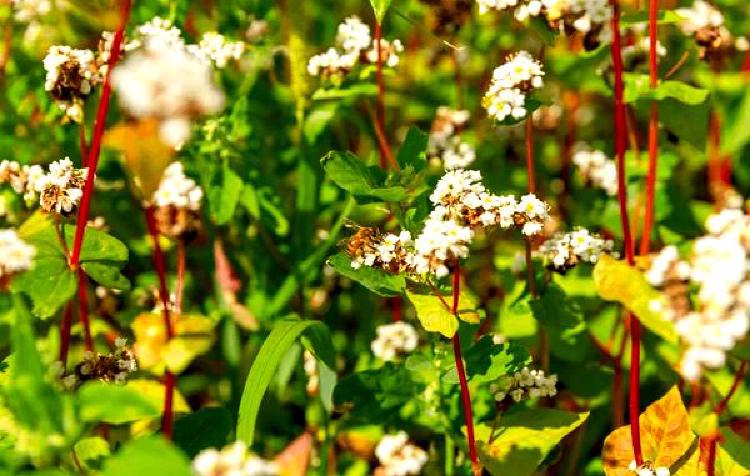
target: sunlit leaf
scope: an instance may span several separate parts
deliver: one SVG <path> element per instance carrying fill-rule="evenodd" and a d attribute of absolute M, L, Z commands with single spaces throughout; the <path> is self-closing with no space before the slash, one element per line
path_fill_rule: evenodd
<path fill-rule="evenodd" d="M 155 373 L 160 374 L 166 369 L 177 374 L 181 373 L 194 358 L 208 350 L 213 342 L 214 337 L 213 330 L 215 322 L 202 316 L 194 315 L 186 315 L 172 316 L 175 330 L 175 337 L 167 341 L 163 317 L 161 313 L 147 313 L 137 316 L 132 325 L 135 336 L 135 349 L 141 367 Z"/>
<path fill-rule="evenodd" d="M 458 328 L 458 319 L 472 323 L 478 323 L 481 319 L 481 313 L 477 311 L 475 296 L 466 291 L 462 291 L 459 298 L 459 306 L 456 315 L 451 312 L 452 296 L 439 297 L 433 294 L 420 294 L 407 290 L 407 296 L 414 306 L 419 320 L 425 330 L 432 332 L 438 332 L 447 337 L 452 337 Z"/>

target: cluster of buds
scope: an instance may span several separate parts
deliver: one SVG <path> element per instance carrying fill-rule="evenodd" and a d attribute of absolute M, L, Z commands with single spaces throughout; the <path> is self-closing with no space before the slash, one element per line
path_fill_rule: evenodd
<path fill-rule="evenodd" d="M 664 297 L 652 303 L 652 308 L 662 313 L 664 318 L 672 321 L 686 348 L 680 364 L 680 372 L 687 380 L 694 381 L 700 377 L 703 368 L 717 368 L 725 364 L 726 352 L 732 349 L 737 342 L 745 337 L 750 327 L 750 276 L 747 271 L 750 251 L 750 218 L 738 209 L 727 209 L 710 216 L 706 223 L 708 234 L 696 240 L 689 261 L 681 260 L 675 248 L 669 246 L 653 259 L 650 269 L 646 273 L 647 280 L 653 285 L 663 291 Z M 691 285 L 697 287 L 698 292 L 694 306 L 689 293 Z"/>
<path fill-rule="evenodd" d="M 91 50 L 74 49 L 66 45 L 56 45 L 51 47 L 43 61 L 43 65 L 46 72 L 45 88 L 65 113 L 65 120 L 76 122 L 82 122 L 84 100 L 88 97 L 96 86 L 102 82 L 105 63 L 101 55 L 97 55 Z"/>
<path fill-rule="evenodd" d="M 402 231 L 397 235 L 390 233 L 383 235 L 376 228 L 362 227 L 348 240 L 347 251 L 352 258 L 352 267 L 357 269 L 364 265 L 383 269 L 393 273 L 397 273 L 411 270 L 410 248 L 413 244 L 410 231 Z"/>
<path fill-rule="evenodd" d="M 427 154 L 431 161 L 439 162 L 446 170 L 461 169 L 468 167 L 476 159 L 476 153 L 472 146 L 461 139 L 460 134 L 469 119 L 469 112 L 464 110 L 453 110 L 442 105 L 438 109 L 431 128 L 427 149 Z"/>
<path fill-rule="evenodd" d="M 412 352 L 416 348 L 419 339 L 415 328 L 411 325 L 403 321 L 399 321 L 394 323 L 385 325 L 378 326 L 376 330 L 377 338 L 371 342 L 371 348 L 374 355 L 378 358 L 384 361 L 392 361 L 396 360 L 398 356 Z"/>
<path fill-rule="evenodd" d="M 421 2 L 429 7 L 435 18 L 433 31 L 439 36 L 443 36 L 457 33 L 471 17 L 472 0 L 421 0 Z"/>
<path fill-rule="evenodd" d="M 724 17 L 722 13 L 709 3 L 703 0 L 696 0 L 690 8 L 680 8 L 675 11 L 682 19 L 679 25 L 684 34 L 693 37 L 700 50 L 700 57 L 714 64 L 719 64 L 724 57 L 737 51 L 745 51 L 750 48 L 750 44 L 745 37 L 733 37 L 724 24 Z"/>
<path fill-rule="evenodd" d="M 434 275 L 439 278 L 450 274 L 449 266 L 452 262 L 468 256 L 470 244 L 477 230 L 496 225 L 504 229 L 520 229 L 525 236 L 532 236 L 541 233 L 544 223 L 548 217 L 549 206 L 532 194 L 523 196 L 518 202 L 513 195 L 497 196 L 487 191 L 481 181 L 480 171 L 457 169 L 447 172 L 439 181 L 430 197 L 434 207 L 424 225 L 422 232 L 412 243 L 408 232 L 384 237 L 370 230 L 356 234 L 347 246 L 348 254 L 353 257 L 352 266 L 357 269 L 363 265 L 377 267 L 390 272 L 408 272 L 419 276 Z"/>
<path fill-rule="evenodd" d="M 276 476 L 280 474 L 280 470 L 277 464 L 263 459 L 249 453 L 246 444 L 241 441 L 237 441 L 219 450 L 212 448 L 206 449 L 197 454 L 192 463 L 193 472 L 197 476 Z"/>
<path fill-rule="evenodd" d="M 481 14 L 491 10 L 506 11 L 511 12 L 517 21 L 525 21 L 530 17 L 542 17 L 551 28 L 560 30 L 569 34 L 577 32 L 584 34 L 587 46 L 592 49 L 602 40 L 609 41 L 610 34 L 609 23 L 612 13 L 608 0 L 477 0 Z"/>
<path fill-rule="evenodd" d="M 369 26 L 365 24 L 356 16 L 351 16 L 338 26 L 337 47 L 331 47 L 325 52 L 311 57 L 307 66 L 308 73 L 313 76 L 318 76 L 338 82 L 358 64 L 375 64 L 378 59 L 378 46 L 372 38 Z M 398 39 L 391 41 L 380 39 L 380 59 L 383 65 L 394 67 L 399 63 L 399 55 L 404 49 L 402 43 Z"/>
<path fill-rule="evenodd" d="M 557 375 L 546 376 L 543 370 L 531 370 L 526 366 L 520 371 L 515 373 L 511 376 L 504 376 L 499 383 L 490 385 L 490 390 L 494 395 L 495 402 L 502 403 L 508 396 L 515 402 L 519 402 L 525 399 L 548 397 L 554 397 L 557 393 L 556 385 L 557 383 Z"/>
<path fill-rule="evenodd" d="M 616 164 L 614 160 L 608 158 L 604 152 L 599 150 L 593 150 L 583 143 L 578 143 L 572 160 L 586 180 L 593 185 L 604 190 L 608 195 L 613 196 L 617 195 L 618 191 L 617 172 Z"/>
<path fill-rule="evenodd" d="M 593 234 L 584 228 L 579 228 L 573 231 L 565 233 L 559 232 L 548 239 L 540 246 L 538 252 L 542 257 L 547 267 L 552 270 L 563 274 L 580 262 L 596 263 L 601 255 L 611 253 L 614 245 L 614 241 L 604 239 L 597 234 Z"/>
<path fill-rule="evenodd" d="M 243 48 L 240 43 L 227 42 L 223 36 L 208 32 L 199 45 L 186 45 L 180 31 L 169 21 L 157 17 L 136 28 L 135 38 L 125 46 L 127 58 L 113 73 L 113 85 L 118 92 L 118 98 L 122 107 L 133 117 L 140 120 L 150 119 L 158 121 L 161 141 L 178 149 L 189 138 L 192 120 L 201 116 L 213 114 L 221 110 L 224 104 L 224 94 L 214 85 L 212 65 L 220 67 L 226 64 L 228 59 L 239 58 Z"/>
<path fill-rule="evenodd" d="M 8 283 L 13 276 L 26 270 L 31 268 L 36 251 L 34 247 L 23 241 L 14 229 L 4 229 L 0 231 L 0 289 L 5 289 Z"/>
<path fill-rule="evenodd" d="M 665 467 L 656 467 L 650 462 L 645 462 L 639 467 L 633 459 L 630 464 L 628 468 L 632 473 L 638 476 L 670 476 L 670 472 L 669 468 Z"/>
<path fill-rule="evenodd" d="M 20 195 L 28 202 L 35 201 L 37 194 L 37 184 L 41 178 L 45 173 L 42 167 L 38 165 L 22 165 L 15 161 L 3 160 L 0 164 L 0 185 L 8 183 L 14 192 Z"/>
<path fill-rule="evenodd" d="M 164 172 L 159 188 L 154 193 L 153 202 L 156 207 L 155 213 L 160 232 L 166 236 L 188 240 L 197 233 L 200 227 L 200 205 L 203 195 L 202 189 L 191 179 L 185 175 L 181 162 L 177 161 L 169 165 Z"/>
<path fill-rule="evenodd" d="M 133 352 L 127 346 L 127 340 L 123 338 L 116 338 L 115 343 L 115 349 L 107 354 L 96 353 L 91 351 L 84 352 L 83 360 L 75 365 L 72 372 L 61 375 L 62 382 L 66 388 L 73 389 L 90 380 L 98 380 L 106 382 L 124 383 L 130 373 L 136 371 L 137 365 Z"/>
<path fill-rule="evenodd" d="M 427 452 L 421 448 L 413 444 L 409 443 L 407 433 L 402 431 L 395 434 L 388 435 L 384 435 L 376 447 L 375 454 L 380 464 L 374 473 L 377 476 L 404 476 L 419 475 L 428 459 Z"/>
<path fill-rule="evenodd" d="M 537 62 L 527 51 L 521 51 L 508 57 L 505 63 L 495 69 L 490 86 L 482 100 L 482 104 L 490 116 L 500 122 L 510 117 L 518 121 L 527 115 L 526 98 L 530 92 L 543 86 L 543 79 L 544 73 L 541 63 Z"/>
<path fill-rule="evenodd" d="M 309 350 L 305 350 L 303 354 L 303 367 L 306 377 L 307 377 L 306 390 L 309 395 L 316 395 L 319 390 L 319 385 L 320 381 L 316 358 Z"/>

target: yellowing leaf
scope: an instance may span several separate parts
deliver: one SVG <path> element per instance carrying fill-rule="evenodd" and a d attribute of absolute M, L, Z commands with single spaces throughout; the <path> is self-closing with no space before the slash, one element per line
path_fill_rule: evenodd
<path fill-rule="evenodd" d="M 279 476 L 306 476 L 310 460 L 313 441 L 313 436 L 309 433 L 303 433 L 285 448 L 275 459 L 279 472 Z"/>
<path fill-rule="evenodd" d="M 641 272 L 623 261 L 619 261 L 607 255 L 603 255 L 596 264 L 593 273 L 594 282 L 600 296 L 604 299 L 619 302 L 638 317 L 639 321 L 653 332 L 671 342 L 677 342 L 678 337 L 672 323 L 663 318 L 661 314 L 652 310 L 651 302 L 660 299 L 660 295 L 648 283 Z"/>
<path fill-rule="evenodd" d="M 105 145 L 118 150 L 123 154 L 128 171 L 135 185 L 143 198 L 150 198 L 158 188 L 164 171 L 171 161 L 174 155 L 174 149 L 163 142 L 159 137 L 158 122 L 154 120 L 143 120 L 133 123 L 127 123 L 116 125 L 105 134 L 104 141 Z"/>
<path fill-rule="evenodd" d="M 141 379 L 134 379 L 127 382 L 127 387 L 132 388 L 153 405 L 163 409 L 165 394 L 165 386 L 160 382 L 155 380 Z M 160 422 L 160 417 L 156 417 L 149 419 L 144 419 L 133 423 L 130 427 L 133 436 L 148 434 L 158 430 Z M 190 408 L 186 401 L 177 388 L 175 387 L 173 397 L 173 413 L 190 413 Z"/>
<path fill-rule="evenodd" d="M 162 313 L 149 313 L 139 315 L 132 324 L 135 336 L 135 350 L 140 366 L 157 374 L 163 373 L 165 368 L 176 374 L 181 373 L 193 359 L 210 348 L 213 341 L 213 332 L 214 322 L 202 316 L 194 315 L 175 316 L 175 337 L 167 342 Z"/>
<path fill-rule="evenodd" d="M 680 460 L 692 446 L 696 438 L 690 427 L 689 418 L 677 387 L 673 387 L 665 396 L 648 406 L 639 418 L 642 450 L 644 461 L 649 461 L 656 467 L 670 467 Z M 633 474 L 627 468 L 634 458 L 629 424 L 615 430 L 605 439 L 602 454 L 602 462 L 607 476 L 627 476 Z"/>
<path fill-rule="evenodd" d="M 446 296 L 442 298 L 432 294 L 418 294 L 407 290 L 407 296 L 414 306 L 419 320 L 425 330 L 432 332 L 438 332 L 447 337 L 452 337 L 458 329 L 458 319 L 448 308 L 452 303 L 452 296 Z M 481 315 L 476 309 L 476 298 L 468 292 L 462 291 L 459 297 L 458 318 L 466 322 L 477 323 L 481 320 Z"/>

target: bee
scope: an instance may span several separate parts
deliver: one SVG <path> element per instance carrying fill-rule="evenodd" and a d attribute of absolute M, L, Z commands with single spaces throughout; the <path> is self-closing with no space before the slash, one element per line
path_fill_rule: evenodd
<path fill-rule="evenodd" d="M 351 256 L 360 256 L 367 250 L 373 248 L 372 244 L 380 234 L 379 230 L 374 227 L 367 227 L 351 224 L 347 224 L 348 227 L 356 229 L 355 233 L 346 239 L 346 244 L 345 248 L 347 253 Z"/>

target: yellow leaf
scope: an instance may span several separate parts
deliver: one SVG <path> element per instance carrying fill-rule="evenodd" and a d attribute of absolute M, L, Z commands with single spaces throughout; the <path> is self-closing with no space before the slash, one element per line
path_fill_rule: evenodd
<path fill-rule="evenodd" d="M 656 467 L 670 467 L 679 461 L 692 446 L 696 438 L 690 427 L 689 418 L 677 387 L 673 387 L 665 396 L 648 406 L 639 418 L 640 426 L 641 445 L 644 461 L 650 462 Z M 603 465 L 607 476 L 620 476 L 633 475 L 627 468 L 634 458 L 629 424 L 615 430 L 605 439 L 602 454 Z"/>
<path fill-rule="evenodd" d="M 126 385 L 134 389 L 140 394 L 159 408 L 163 408 L 163 404 L 165 396 L 165 387 L 161 382 L 153 380 L 141 379 L 129 380 Z M 160 422 L 160 418 L 154 418 L 141 420 L 133 423 L 130 428 L 133 436 L 138 436 L 152 433 L 158 430 Z M 173 413 L 190 413 L 190 408 L 185 399 L 176 387 L 174 390 Z"/>
<path fill-rule="evenodd" d="M 418 294 L 407 290 L 407 296 L 414 306 L 419 320 L 425 330 L 432 332 L 438 332 L 447 337 L 452 337 L 458 329 L 458 320 L 456 316 L 465 322 L 478 323 L 481 319 L 481 315 L 476 309 L 476 298 L 470 293 L 466 291 L 461 292 L 459 298 L 459 306 L 455 316 L 449 309 L 452 303 L 452 296 L 448 295 L 441 298 L 432 294 Z"/>
<path fill-rule="evenodd" d="M 105 145 L 118 150 L 123 154 L 128 171 L 136 187 L 144 199 L 150 199 L 159 186 L 164 171 L 171 162 L 175 152 L 173 148 L 162 142 L 159 136 L 158 124 L 156 120 L 149 119 L 136 122 L 119 124 L 110 129 L 105 135 L 104 140 Z"/>
<path fill-rule="evenodd" d="M 678 337 L 671 322 L 664 319 L 661 314 L 653 310 L 652 302 L 660 300 L 660 295 L 650 286 L 641 272 L 622 261 L 618 261 L 608 255 L 602 255 L 594 268 L 593 275 L 595 285 L 599 294 L 603 299 L 619 302 L 638 317 L 639 321 L 653 332 L 671 342 L 677 342 Z"/>
<path fill-rule="evenodd" d="M 166 368 L 176 374 L 181 373 L 193 359 L 210 348 L 213 341 L 213 332 L 214 322 L 202 316 L 194 315 L 175 316 L 175 337 L 167 342 L 162 313 L 147 313 L 137 316 L 132 325 L 135 336 L 135 351 L 140 366 L 145 369 L 157 374 L 162 374 Z"/>

